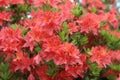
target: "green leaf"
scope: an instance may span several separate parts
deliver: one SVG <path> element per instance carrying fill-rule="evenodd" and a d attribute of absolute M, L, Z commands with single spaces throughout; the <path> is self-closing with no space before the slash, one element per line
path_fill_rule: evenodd
<path fill-rule="evenodd" d="M 100 22 L 100 26 L 103 27 L 106 25 L 106 22 Z"/>
<path fill-rule="evenodd" d="M 110 67 L 112 69 L 120 72 L 120 64 L 111 64 Z"/>
<path fill-rule="evenodd" d="M 22 12 L 29 12 L 31 10 L 29 5 L 26 4 L 22 5 L 21 4 L 17 5 L 17 6 L 21 13 Z"/>
<path fill-rule="evenodd" d="M 97 12 L 97 8 L 96 7 L 92 7 L 94 8 L 91 8 L 91 12 L 96 13 Z"/>
<path fill-rule="evenodd" d="M 115 76 L 111 75 L 106 78 L 109 80 L 116 80 L 118 78 Z"/>
<path fill-rule="evenodd" d="M 35 53 L 38 53 L 42 51 L 43 50 L 39 47 L 37 47 L 34 49 Z"/>
<path fill-rule="evenodd" d="M 76 5 L 72 10 L 71 12 L 76 16 L 79 17 L 81 14 L 82 16 L 82 13 L 83 7 L 79 5 Z"/>
<path fill-rule="evenodd" d="M 18 26 L 17 24 L 14 24 L 10 27 L 13 27 L 11 28 L 15 30 L 19 27 Z"/>
<path fill-rule="evenodd" d="M 51 10 L 51 6 L 48 4 L 44 4 L 42 7 L 43 12 L 44 11 L 48 11 Z"/>
<path fill-rule="evenodd" d="M 9 67 L 10 66 L 6 63 L 3 63 L 3 61 L 0 65 L 0 79 L 5 80 L 11 80 L 9 79 L 11 74 Z"/>
<path fill-rule="evenodd" d="M 54 12 L 58 11 L 58 8 L 52 8 L 53 13 Z"/>
<path fill-rule="evenodd" d="M 48 67 L 48 72 L 47 70 L 46 74 L 53 77 L 54 78 L 57 73 L 57 72 L 59 68 L 58 64 L 57 66 L 52 60 L 48 62 L 45 62 L 45 63 Z"/>
<path fill-rule="evenodd" d="M 67 22 L 65 22 L 62 24 L 63 30 L 60 30 L 59 33 L 58 33 L 62 41 L 68 41 L 69 31 L 68 30 L 68 26 Z"/>
<path fill-rule="evenodd" d="M 100 74 L 101 69 L 99 69 L 97 64 L 95 63 L 94 63 L 90 64 L 90 65 L 92 73 L 92 76 L 99 76 Z"/>
<path fill-rule="evenodd" d="M 115 36 L 110 34 L 108 31 L 102 30 L 101 32 L 100 30 L 100 34 L 104 37 L 104 40 L 108 47 L 109 48 L 113 50 L 115 50 L 120 49 L 120 38 L 116 38 Z"/>
<path fill-rule="evenodd" d="M 23 38 L 24 37 L 24 35 L 25 37 L 28 32 L 27 28 L 26 30 L 25 28 L 22 33 Z"/>
<path fill-rule="evenodd" d="M 88 39 L 86 35 L 82 35 L 78 32 L 74 33 L 73 34 L 71 37 L 71 42 L 77 46 L 78 48 L 80 45 L 84 45 L 88 43 Z"/>

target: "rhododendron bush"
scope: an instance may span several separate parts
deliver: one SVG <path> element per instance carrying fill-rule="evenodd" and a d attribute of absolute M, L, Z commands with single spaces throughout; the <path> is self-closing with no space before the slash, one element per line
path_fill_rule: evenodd
<path fill-rule="evenodd" d="M 106 0 L 102 1 L 103 0 L 83 0 L 81 5 L 75 2 L 71 2 L 68 0 L 0 0 L 0 80 L 120 80 L 120 28 L 119 30 L 120 15 L 114 7 L 108 7 L 109 3 L 106 2 Z"/>

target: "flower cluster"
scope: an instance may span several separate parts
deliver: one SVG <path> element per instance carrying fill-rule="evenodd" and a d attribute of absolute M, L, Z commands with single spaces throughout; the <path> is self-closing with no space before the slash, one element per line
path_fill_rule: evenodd
<path fill-rule="evenodd" d="M 81 79 L 85 80 L 92 79 L 96 80 L 101 79 L 101 80 L 105 78 L 111 80 L 110 78 L 120 80 L 120 43 L 119 17 L 120 17 L 117 11 L 114 7 L 108 8 L 105 3 L 99 0 L 84 0 L 80 5 L 75 2 L 71 2 L 68 0 L 0 0 L 0 28 L 1 26 L 0 33 L 0 73 L 1 71 L 0 78 L 2 80 L 14 80 L 16 79 L 21 80 L 25 79 L 26 80 L 68 80 Z"/>

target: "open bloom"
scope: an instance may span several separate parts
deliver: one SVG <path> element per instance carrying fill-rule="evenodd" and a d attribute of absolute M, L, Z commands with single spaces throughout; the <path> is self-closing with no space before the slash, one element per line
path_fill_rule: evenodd
<path fill-rule="evenodd" d="M 85 5 L 89 4 L 88 8 L 90 9 L 91 8 L 97 7 L 99 9 L 105 9 L 106 5 L 105 7 L 105 3 L 104 5 L 101 0 L 83 0 L 82 3 L 82 5 L 87 6 Z"/>
<path fill-rule="evenodd" d="M 0 33 L 0 42 L 1 40 L 0 49 L 2 49 L 4 51 L 20 51 L 24 43 L 24 41 L 21 35 L 21 33 L 20 29 L 14 30 L 11 28 L 6 28 L 8 27 L 4 28 L 3 28 Z"/>
<path fill-rule="evenodd" d="M 98 32 L 99 27 L 100 29 L 100 23 L 99 18 L 96 14 L 92 13 L 87 13 L 85 16 L 81 17 L 78 21 L 80 28 L 80 32 L 90 33 L 88 32 L 92 31 L 94 33 L 92 34 L 97 34 Z"/>
<path fill-rule="evenodd" d="M 13 72 L 17 72 L 15 71 L 19 70 L 24 73 L 27 71 L 31 71 L 31 69 L 33 69 L 35 64 L 32 58 L 31 57 L 30 59 L 26 53 L 16 53 L 16 58 L 12 60 L 14 61 L 11 62 L 11 69 Z"/>
<path fill-rule="evenodd" d="M 88 53 L 91 55 L 90 60 L 93 62 L 95 62 L 99 65 L 97 66 L 101 68 L 105 67 L 111 63 L 111 58 L 110 54 L 107 53 L 106 48 L 107 47 L 97 46 L 96 47 L 92 47 L 92 51 Z"/>

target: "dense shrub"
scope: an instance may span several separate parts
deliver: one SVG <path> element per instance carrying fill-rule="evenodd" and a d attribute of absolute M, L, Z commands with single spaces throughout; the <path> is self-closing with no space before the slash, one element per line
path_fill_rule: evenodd
<path fill-rule="evenodd" d="M 71 2 L 67 0 L 0 0 L 0 28 L 1 26 L 0 35 L 0 80 L 75 80 L 73 79 L 80 80 L 120 80 L 120 38 L 119 21 L 120 17 L 117 11 L 114 7 L 109 7 L 108 2 L 100 0 L 83 0 L 82 4 L 78 4 L 74 2 Z"/>

